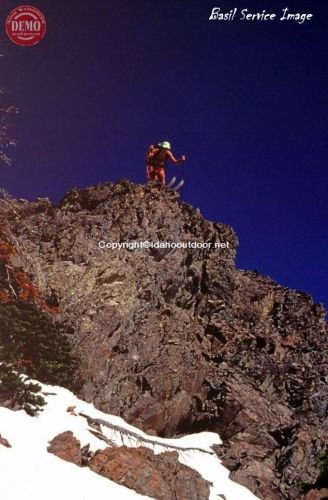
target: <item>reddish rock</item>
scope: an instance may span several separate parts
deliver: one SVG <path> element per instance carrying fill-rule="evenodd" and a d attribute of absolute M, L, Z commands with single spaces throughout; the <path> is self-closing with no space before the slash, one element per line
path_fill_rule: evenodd
<path fill-rule="evenodd" d="M 11 446 L 7 439 L 3 438 L 0 433 L 0 445 L 7 447 L 7 448 L 11 448 Z"/>
<path fill-rule="evenodd" d="M 305 500 L 327 500 L 328 498 L 328 489 L 324 488 L 326 489 L 318 489 L 320 490 L 314 489 L 309 491 L 305 496 Z"/>
<path fill-rule="evenodd" d="M 210 490 L 209 483 L 202 478 L 198 472 L 182 464 L 178 460 L 178 456 L 177 452 L 168 452 L 156 455 L 150 449 L 144 448 L 128 448 L 124 446 L 119 448 L 109 448 L 97 452 L 91 460 L 89 465 L 91 470 L 100 474 L 117 483 L 132 489 L 141 494 L 149 496 L 156 499 L 165 500 L 203 500 L 208 499 Z"/>
<path fill-rule="evenodd" d="M 73 416 L 77 416 L 76 410 L 76 406 L 69 406 L 66 411 L 72 415 Z"/>
<path fill-rule="evenodd" d="M 52 453 L 62 459 L 80 466 L 82 465 L 82 461 L 81 446 L 79 440 L 76 439 L 71 431 L 67 431 L 60 434 L 53 438 L 49 445 L 47 449 L 49 453 Z"/>

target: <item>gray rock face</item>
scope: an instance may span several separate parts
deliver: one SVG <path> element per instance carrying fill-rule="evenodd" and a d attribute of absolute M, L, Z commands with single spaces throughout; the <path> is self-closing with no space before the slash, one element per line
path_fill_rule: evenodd
<path fill-rule="evenodd" d="M 316 483 L 320 473 L 315 464 L 325 447 L 327 432 L 327 327 L 323 307 L 314 304 L 308 295 L 282 287 L 270 279 L 253 272 L 235 270 L 234 259 L 238 241 L 231 227 L 204 220 L 199 211 L 180 201 L 177 192 L 123 182 L 69 191 L 57 208 L 44 198 L 31 203 L 21 200 L 0 200 L 0 214 L 6 218 L 8 242 L 16 245 L 15 265 L 22 266 L 49 305 L 59 305 L 55 320 L 71 330 L 75 350 L 81 358 L 81 372 L 84 380 L 81 395 L 101 410 L 116 414 L 149 432 L 166 436 L 206 429 L 218 431 L 226 442 L 218 451 L 236 479 L 262 498 L 300 498 L 299 483 Z M 197 248 L 101 249 L 98 245 L 99 241 L 134 242 L 155 241 L 225 243 L 228 248 L 213 249 Z"/>

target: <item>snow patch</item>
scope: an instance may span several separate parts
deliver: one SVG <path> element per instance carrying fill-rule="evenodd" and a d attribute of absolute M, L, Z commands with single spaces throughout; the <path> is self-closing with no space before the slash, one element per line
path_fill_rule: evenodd
<path fill-rule="evenodd" d="M 108 447 L 107 443 L 91 434 L 87 419 L 78 414 L 82 413 L 93 419 L 100 419 L 111 425 L 122 428 L 133 436 L 112 429 L 105 425 L 101 425 L 102 434 L 116 444 L 134 447 L 143 446 L 151 449 L 157 454 L 172 450 L 178 452 L 180 462 L 198 471 L 204 478 L 212 483 L 210 500 L 218 499 L 218 495 L 224 495 L 227 500 L 253 500 L 257 498 L 248 489 L 228 479 L 229 471 L 223 466 L 210 446 L 222 443 L 218 434 L 210 432 L 204 432 L 174 439 L 155 438 L 128 424 L 120 417 L 109 415 L 98 410 L 94 406 L 79 399 L 71 392 L 60 387 L 40 384 L 47 404 L 39 415 L 32 417 L 26 414 L 23 410 L 15 412 L 6 408 L 0 408 L 0 434 L 10 442 L 12 448 L 0 447 L 0 468 L 1 472 L 0 497 L 7 500 L 26 500 L 30 498 L 37 500 L 58 500 L 58 498 L 85 500 L 92 498 L 99 500 L 107 500 L 113 498 L 122 500 L 148 498 L 97 474 L 85 467 L 81 468 L 46 452 L 50 441 L 59 434 L 70 430 L 81 443 L 82 447 L 89 443 L 90 450 L 94 451 Z M 74 414 L 67 411 L 68 407 L 74 407 Z"/>

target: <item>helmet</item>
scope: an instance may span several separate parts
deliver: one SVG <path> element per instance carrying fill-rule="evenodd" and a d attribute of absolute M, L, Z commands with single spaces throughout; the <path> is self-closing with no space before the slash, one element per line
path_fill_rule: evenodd
<path fill-rule="evenodd" d="M 163 148 L 171 150 L 171 146 L 170 142 L 166 141 L 164 141 L 159 145 Z"/>

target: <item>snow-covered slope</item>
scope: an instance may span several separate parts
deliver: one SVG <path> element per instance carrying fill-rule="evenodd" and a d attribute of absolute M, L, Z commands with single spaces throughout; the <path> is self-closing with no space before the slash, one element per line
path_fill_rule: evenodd
<path fill-rule="evenodd" d="M 98 500 L 119 499 L 148 498 L 97 474 L 86 467 L 81 467 L 65 461 L 47 451 L 48 443 L 58 434 L 70 430 L 83 446 L 89 443 L 91 451 L 107 448 L 108 444 L 91 433 L 86 416 L 105 421 L 113 428 L 101 424 L 101 433 L 118 446 L 123 444 L 132 447 L 142 446 L 151 448 L 156 454 L 170 450 L 170 445 L 178 452 L 180 462 L 198 471 L 204 478 L 212 483 L 210 500 L 219 499 L 218 495 L 224 495 L 227 500 L 249 500 L 257 498 L 245 488 L 235 483 L 228 478 L 229 471 L 222 465 L 210 445 L 221 443 L 219 436 L 214 433 L 204 432 L 187 436 L 177 439 L 163 439 L 147 435 L 138 429 L 127 424 L 121 418 L 109 415 L 95 409 L 92 405 L 80 400 L 66 389 L 40 384 L 47 404 L 39 415 L 35 417 L 28 416 L 24 411 L 15 411 L 0 407 L 0 435 L 9 441 L 11 448 L 0 445 L 0 498 L 4 500 L 59 500 L 89 500 L 94 497 Z M 115 426 L 124 429 L 132 434 L 124 436 Z M 68 407 L 74 407 L 74 411 L 68 412 Z M 151 444 L 155 441 L 161 444 Z M 175 447 L 183 448 L 177 451 Z"/>

